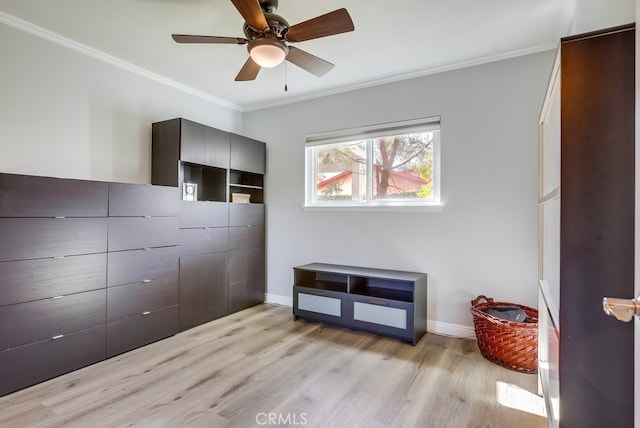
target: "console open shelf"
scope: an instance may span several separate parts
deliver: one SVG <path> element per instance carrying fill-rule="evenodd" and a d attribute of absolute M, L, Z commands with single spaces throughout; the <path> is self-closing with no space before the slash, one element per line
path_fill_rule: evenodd
<path fill-rule="evenodd" d="M 293 307 L 294 319 L 302 318 L 393 337 L 411 342 L 415 345 L 426 332 L 427 278 L 427 273 L 410 272 L 318 263 L 312 263 L 294 268 Z"/>

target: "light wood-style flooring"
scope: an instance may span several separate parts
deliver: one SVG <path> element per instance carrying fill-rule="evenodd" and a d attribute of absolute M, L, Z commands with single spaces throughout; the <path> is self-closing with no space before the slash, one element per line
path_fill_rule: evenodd
<path fill-rule="evenodd" d="M 378 428 L 383 427 L 546 427 L 546 418 L 499 404 L 497 400 L 538 404 L 536 376 L 513 372 L 486 361 L 480 354 L 474 341 L 427 334 L 415 347 L 400 341 L 299 320 L 294 322 L 289 308 L 264 304 L 198 327 L 164 340 L 4 397 L 0 398 L 0 427 L 7 427 L 259 427 L 288 426 L 329 428 L 338 427 Z"/>

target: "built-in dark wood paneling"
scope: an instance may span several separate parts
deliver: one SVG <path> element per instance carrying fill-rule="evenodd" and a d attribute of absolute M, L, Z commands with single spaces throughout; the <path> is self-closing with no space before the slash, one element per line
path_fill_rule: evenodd
<path fill-rule="evenodd" d="M 178 171 L 178 161 L 180 157 L 180 119 L 174 119 L 152 124 L 152 152 L 151 181 L 153 184 L 169 186 L 178 186 L 179 182 Z"/>
<path fill-rule="evenodd" d="M 93 328 L 73 333 L 57 339 L 50 339 L 0 352 L 0 395 L 4 395 L 51 378 L 80 368 L 105 359 L 105 324 Z"/>
<path fill-rule="evenodd" d="M 181 241 L 180 242 L 180 252 L 181 256 L 197 255 L 224 252 L 228 250 L 229 238 L 228 228 L 222 228 L 185 229 L 180 230 Z"/>
<path fill-rule="evenodd" d="M 120 319 L 143 314 L 141 313 L 157 310 L 161 308 L 178 304 L 178 272 L 176 268 L 174 275 L 153 279 L 148 282 L 141 282 L 108 288 L 107 293 L 107 323 Z"/>
<path fill-rule="evenodd" d="M 100 253 L 59 258 L 51 258 L 5 262 L 0 262 L 0 306 L 93 290 L 106 287 L 106 275 L 107 257 L 106 253 Z"/>
<path fill-rule="evenodd" d="M 0 261 L 5 261 L 51 257 L 105 252 L 107 248 L 107 222 L 105 218 L 0 218 Z"/>
<path fill-rule="evenodd" d="M 222 227 L 226 227 L 229 223 L 228 216 L 228 207 L 226 202 L 196 201 L 182 201 L 180 204 L 180 228 Z"/>
<path fill-rule="evenodd" d="M 226 315 L 228 314 L 228 294 L 227 253 L 217 253 L 204 255 L 181 257 L 180 262 L 180 327 L 184 330 Z"/>
<path fill-rule="evenodd" d="M 139 217 L 112 217 L 108 219 L 109 221 L 109 238 L 108 247 L 109 251 L 115 251 L 146 248 L 179 245 L 178 217 L 153 217 L 149 218 Z"/>
<path fill-rule="evenodd" d="M 635 33 L 632 26 L 565 39 L 561 44 L 561 154 L 560 285 L 560 343 L 559 374 L 561 403 L 561 427 L 632 427 L 634 418 L 634 348 L 633 323 L 621 323 L 602 312 L 602 297 L 632 298 L 634 294 L 634 234 L 635 84 Z"/>
<path fill-rule="evenodd" d="M 263 204 L 254 204 L 232 203 L 229 206 L 229 226 L 247 226 L 264 225 L 264 221 L 265 213 Z"/>
<path fill-rule="evenodd" d="M 158 186 L 135 184 L 109 183 L 109 216 L 178 216 L 180 211 L 179 206 L 179 195 L 177 187 Z"/>
<path fill-rule="evenodd" d="M 109 287 L 119 285 L 144 281 L 167 276 L 176 275 L 179 268 L 178 260 L 179 254 L 179 246 L 173 246 L 171 247 L 163 247 L 138 250 L 133 250 L 112 252 L 108 254 L 108 265 L 107 284 Z"/>
<path fill-rule="evenodd" d="M 10 326 L 8 322 L 9 320 L 7 307 L 0 306 L 0 352 L 8 348 L 9 330 Z"/>
<path fill-rule="evenodd" d="M 9 348 L 15 347 L 90 328 L 105 323 L 106 289 L 92 291 L 18 304 L 6 307 L 9 326 Z"/>
<path fill-rule="evenodd" d="M 184 119 L 180 119 L 181 123 L 180 150 L 180 160 L 225 169 L 229 167 L 229 134 L 224 131 Z"/>
<path fill-rule="evenodd" d="M 265 143 L 232 133 L 230 136 L 230 169 L 261 174 L 265 174 L 266 158 L 266 145 Z"/>
<path fill-rule="evenodd" d="M 264 248 L 265 244 L 265 232 L 263 226 L 254 226 L 248 227 L 229 227 L 229 246 L 230 250 L 259 247 Z"/>
<path fill-rule="evenodd" d="M 178 330 L 178 306 L 174 305 L 166 308 L 151 312 L 145 315 L 140 315 L 119 320 L 107 324 L 107 358 L 136 348 L 167 337 L 175 334 Z"/>
<path fill-rule="evenodd" d="M 0 217 L 56 217 L 60 216 L 73 217 L 103 217 L 107 215 L 107 183 L 90 181 L 8 174 L 0 174 Z"/>
<path fill-rule="evenodd" d="M 229 269 L 229 311 L 233 312 L 264 302 L 265 294 L 265 252 L 264 247 L 237 250 L 230 252 Z"/>

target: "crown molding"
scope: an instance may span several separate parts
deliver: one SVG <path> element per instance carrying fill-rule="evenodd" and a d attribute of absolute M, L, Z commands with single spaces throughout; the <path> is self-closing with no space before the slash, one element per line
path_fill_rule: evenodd
<path fill-rule="evenodd" d="M 348 85 L 342 87 L 286 99 L 268 102 L 244 105 L 242 110 L 246 112 L 280 106 L 342 93 L 398 82 L 471 67 L 546 51 L 557 49 L 558 43 L 555 41 L 524 48 L 475 58 L 463 61 L 437 66 L 422 70 L 370 81 L 353 85 Z"/>
<path fill-rule="evenodd" d="M 48 41 L 111 65 L 168 86 L 193 96 L 218 105 L 238 111 L 243 111 L 242 107 L 224 100 L 214 97 L 208 94 L 156 73 L 123 60 L 119 58 L 83 44 L 23 20 L 14 16 L 0 11 L 0 22 L 12 27 Z"/>

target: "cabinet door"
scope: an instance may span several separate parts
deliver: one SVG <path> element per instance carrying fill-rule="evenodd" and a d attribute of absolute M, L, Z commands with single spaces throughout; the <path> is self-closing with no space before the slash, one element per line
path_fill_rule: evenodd
<path fill-rule="evenodd" d="M 259 141 L 232 133 L 230 136 L 230 169 L 234 170 L 250 172 L 261 174 L 265 174 L 266 164 L 266 144 Z"/>
<path fill-rule="evenodd" d="M 0 218 L 0 261 L 20 260 L 106 252 L 107 246 L 107 223 L 106 218 Z"/>
<path fill-rule="evenodd" d="M 406 340 L 413 341 L 413 303 L 351 294 L 348 298 L 348 322 L 357 329 L 399 338 Z"/>
<path fill-rule="evenodd" d="M 215 319 L 228 314 L 228 294 L 227 253 L 201 255 L 182 257 L 180 261 L 180 327 L 184 330 Z"/>
<path fill-rule="evenodd" d="M 180 204 L 180 228 L 218 227 L 224 227 L 228 226 L 228 208 L 226 202 L 198 201 L 182 201 Z"/>
<path fill-rule="evenodd" d="M 108 219 L 109 221 L 109 230 L 108 251 L 115 251 L 178 245 L 179 241 L 178 217 L 153 217 L 149 218 L 139 217 L 112 217 Z"/>
<path fill-rule="evenodd" d="M 197 164 L 211 166 L 225 169 L 229 167 L 229 134 L 224 131 L 184 119 L 181 120 L 181 133 L 180 160 Z"/>
<path fill-rule="evenodd" d="M 57 258 L 49 258 L 4 262 L 0 262 L 0 306 L 13 304 L 104 288 L 106 284 L 106 275 L 107 257 L 106 253 L 101 253 Z"/>
<path fill-rule="evenodd" d="M 8 322 L 10 327 L 9 336 L 9 348 L 16 347 L 85 329 L 97 326 L 105 323 L 106 291 L 103 289 L 92 291 L 8 306 Z"/>
<path fill-rule="evenodd" d="M 229 204 L 229 226 L 245 226 L 264 225 L 264 205 L 260 204 L 233 204 Z"/>
<path fill-rule="evenodd" d="M 143 282 L 166 276 L 176 275 L 178 271 L 178 256 L 179 250 L 178 246 L 154 248 L 142 250 L 136 250 L 112 252 L 108 254 L 108 287 L 112 286 L 138 282 Z"/>
<path fill-rule="evenodd" d="M 228 249 L 229 236 L 227 227 L 222 228 L 183 229 L 179 232 L 181 237 L 180 246 L 181 256 L 185 256 L 206 254 L 226 252 Z"/>
<path fill-rule="evenodd" d="M 106 353 L 109 358 L 113 356 L 148 344 L 161 339 L 168 337 L 177 333 L 178 329 L 178 306 L 174 305 L 169 307 L 112 322 L 106 325 Z"/>
<path fill-rule="evenodd" d="M 111 322 L 117 320 L 157 310 L 166 307 L 178 304 L 178 275 L 177 271 L 174 275 L 150 280 L 147 282 L 141 282 L 123 285 L 107 289 L 107 322 Z"/>
<path fill-rule="evenodd" d="M 50 339 L 0 352 L 0 395 L 4 395 L 29 386 L 105 359 L 105 324 L 99 326 L 60 337 L 56 339 Z"/>
<path fill-rule="evenodd" d="M 0 174 L 0 217 L 103 217 L 107 215 L 107 183 L 91 181 L 29 176 L 9 174 Z"/>
<path fill-rule="evenodd" d="M 265 296 L 265 254 L 264 247 L 235 250 L 230 253 L 229 282 L 229 312 L 232 313 L 255 305 L 264 302 Z"/>
<path fill-rule="evenodd" d="M 179 196 L 178 189 L 174 187 L 156 186 L 137 184 L 109 183 L 109 216 L 179 216 Z"/>

